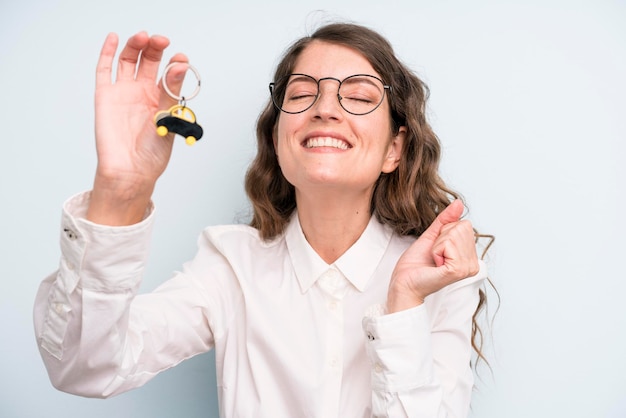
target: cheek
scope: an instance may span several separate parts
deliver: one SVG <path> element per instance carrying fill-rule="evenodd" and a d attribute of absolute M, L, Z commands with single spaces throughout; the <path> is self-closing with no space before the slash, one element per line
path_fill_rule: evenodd
<path fill-rule="evenodd" d="M 285 141 L 287 124 L 284 118 L 279 117 L 279 119 L 277 120 L 273 130 L 273 138 L 274 146 L 278 153 L 278 149 Z"/>
<path fill-rule="evenodd" d="M 289 140 L 287 136 L 286 137 L 285 124 L 283 123 L 277 122 L 273 132 L 273 139 L 274 151 L 279 166 L 285 177 L 287 177 L 287 173 L 290 169 L 290 162 L 292 159 L 291 153 L 289 145 Z"/>
<path fill-rule="evenodd" d="M 390 121 L 384 118 L 376 118 L 376 120 L 369 121 L 369 123 L 358 124 L 354 128 L 358 135 L 365 139 L 368 148 L 373 149 L 377 153 L 381 152 L 381 150 L 388 150 L 393 138 L 392 129 L 390 125 Z"/>
<path fill-rule="evenodd" d="M 297 141 L 296 139 L 303 125 L 298 115 L 289 115 L 289 117 L 279 118 L 273 131 L 273 139 L 274 147 L 275 148 L 277 155 L 282 148 L 282 154 L 288 152 L 289 148 L 297 146 Z"/>
<path fill-rule="evenodd" d="M 275 153 L 278 158 L 280 164 L 280 157 L 283 152 L 282 150 L 285 144 L 285 140 L 284 133 L 279 123 L 277 123 L 273 131 L 273 141 L 274 149 Z"/>

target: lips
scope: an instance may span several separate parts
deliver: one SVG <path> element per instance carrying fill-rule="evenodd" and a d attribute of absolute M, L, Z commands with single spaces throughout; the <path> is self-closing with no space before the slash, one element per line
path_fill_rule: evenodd
<path fill-rule="evenodd" d="M 310 149 L 315 148 L 323 147 L 334 148 L 342 150 L 348 150 L 352 146 L 344 140 L 332 137 L 323 136 L 314 137 L 308 138 L 303 142 L 303 146 Z"/>

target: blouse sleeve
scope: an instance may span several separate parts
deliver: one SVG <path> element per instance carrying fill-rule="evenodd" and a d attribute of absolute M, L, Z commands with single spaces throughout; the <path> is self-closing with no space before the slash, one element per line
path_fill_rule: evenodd
<path fill-rule="evenodd" d="M 481 270 L 477 275 L 455 283 L 428 297 L 423 305 L 393 314 L 368 316 L 363 319 L 363 328 L 367 338 L 366 349 L 371 365 L 372 399 L 372 417 L 447 418 L 463 418 L 468 416 L 473 384 L 473 374 L 470 364 L 472 353 L 471 336 L 472 318 L 479 300 L 478 290 L 486 276 L 485 266 L 481 261 Z"/>
<path fill-rule="evenodd" d="M 109 227 L 93 224 L 82 218 L 90 195 L 86 193 L 67 200 L 62 217 L 61 246 L 62 256 L 58 270 L 43 281 L 36 296 L 34 311 L 34 323 L 38 346 L 53 385 L 60 390 L 88 397 L 108 397 L 142 385 L 159 372 L 176 364 L 184 359 L 209 350 L 213 343 L 211 331 L 204 314 L 197 307 L 206 305 L 204 292 L 198 290 L 193 280 L 181 273 L 154 292 L 136 297 L 146 263 L 153 222 L 152 209 L 147 212 L 145 220 L 135 225 L 123 227 Z"/>

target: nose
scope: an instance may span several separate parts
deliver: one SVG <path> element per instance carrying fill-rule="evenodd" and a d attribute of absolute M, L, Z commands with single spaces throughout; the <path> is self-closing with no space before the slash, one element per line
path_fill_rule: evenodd
<path fill-rule="evenodd" d="M 343 115 L 341 106 L 339 101 L 338 84 L 339 80 L 332 78 L 324 78 L 319 80 L 319 94 L 317 99 L 313 106 L 314 117 L 324 119 L 340 119 Z"/>

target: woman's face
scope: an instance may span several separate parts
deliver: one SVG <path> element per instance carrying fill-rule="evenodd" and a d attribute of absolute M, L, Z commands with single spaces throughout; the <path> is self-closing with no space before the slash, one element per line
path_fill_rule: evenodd
<path fill-rule="evenodd" d="M 332 188 L 340 191 L 370 194 L 381 172 L 390 172 L 397 168 L 406 130 L 403 126 L 395 136 L 392 132 L 389 105 L 386 97 L 380 106 L 371 113 L 364 115 L 354 115 L 347 112 L 341 107 L 337 97 L 339 83 L 334 80 L 322 80 L 320 84 L 320 96 L 312 107 L 302 113 L 294 114 L 280 113 L 274 132 L 274 142 L 280 166 L 285 177 L 296 188 L 297 194 L 320 188 Z M 351 75 L 360 74 L 373 75 L 380 78 L 366 58 L 355 50 L 344 46 L 314 40 L 300 55 L 292 72 L 310 75 L 317 80 L 327 77 L 342 80 Z"/>

